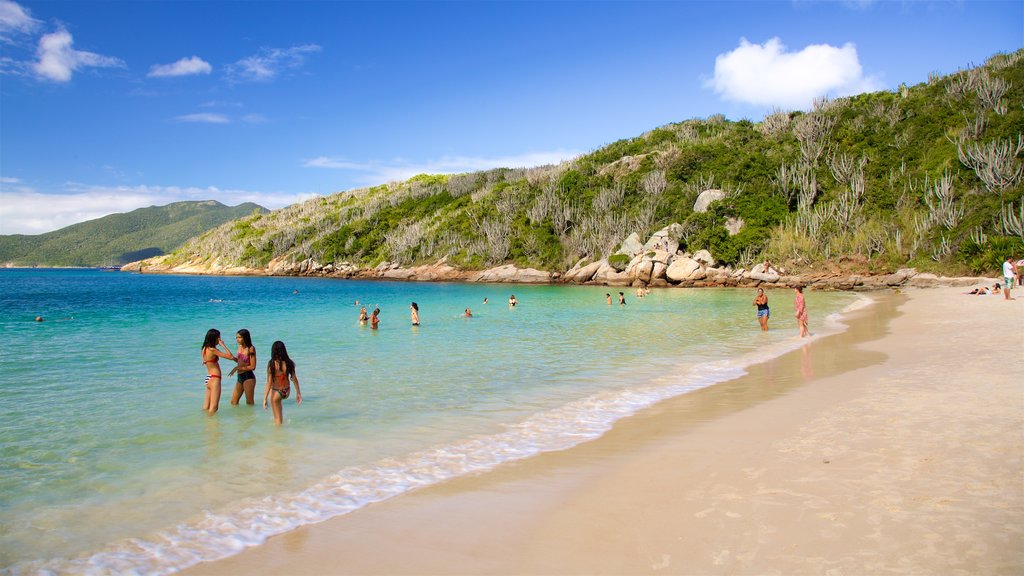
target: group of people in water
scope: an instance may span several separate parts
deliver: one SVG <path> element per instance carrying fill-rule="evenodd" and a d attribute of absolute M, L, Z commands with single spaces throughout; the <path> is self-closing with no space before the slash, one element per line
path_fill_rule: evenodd
<path fill-rule="evenodd" d="M 207 333 L 201 351 L 202 363 L 207 370 L 203 410 L 212 415 L 218 411 L 222 390 L 222 371 L 218 360 L 222 358 L 236 363 L 227 376 L 235 376 L 236 380 L 231 399 L 231 405 L 237 405 L 244 395 L 247 405 L 255 405 L 257 357 L 249 330 L 243 328 L 236 332 L 237 350 L 233 353 L 223 341 L 219 330 L 210 328 Z M 294 361 L 289 357 L 285 344 L 279 340 L 271 345 L 271 356 L 266 368 L 267 377 L 264 391 L 263 408 L 272 407 L 275 425 L 283 424 L 283 401 L 291 396 L 291 386 L 295 388 L 296 403 L 301 405 L 302 397 Z M 808 315 L 802 287 L 796 286 L 795 291 L 795 310 L 801 338 L 808 336 Z M 762 331 L 767 331 L 770 314 L 767 296 L 763 288 L 758 288 L 753 304 L 757 309 L 757 316 Z M 359 322 L 362 325 L 370 324 L 371 329 L 378 329 L 380 320 L 380 308 L 375 306 L 372 313 L 368 314 L 366 306 L 360 306 Z M 413 326 L 420 326 L 419 305 L 413 301 L 410 305 L 410 318 Z M 650 287 L 638 288 L 637 297 L 641 298 L 650 294 Z M 510 309 L 519 305 L 515 295 L 510 295 L 508 303 Z M 618 301 L 621 306 L 627 305 L 624 292 L 618 292 Z M 463 316 L 469 318 L 473 316 L 471 309 L 466 307 Z M 606 293 L 606 301 L 610 306 L 613 302 L 611 293 Z M 488 299 L 484 298 L 483 303 L 487 305 Z M 355 305 L 361 305 L 357 299 Z"/>
<path fill-rule="evenodd" d="M 244 394 L 248 405 L 254 405 L 257 367 L 256 350 L 252 343 L 250 332 L 246 329 L 241 329 L 236 333 L 237 351 L 233 354 L 223 341 L 219 329 L 210 329 L 207 333 L 201 350 L 202 362 L 207 371 L 205 382 L 206 389 L 203 406 L 203 410 L 212 415 L 218 411 L 222 388 L 222 372 L 219 362 L 221 358 L 236 362 L 236 366 L 228 373 L 228 377 L 235 375 L 236 381 L 231 401 L 231 405 L 237 405 Z M 275 341 L 271 347 L 271 358 L 267 365 L 267 377 L 263 401 L 264 410 L 271 405 L 276 425 L 283 423 L 283 413 L 282 402 L 290 396 L 291 386 L 294 384 L 297 404 L 301 405 L 302 398 L 294 362 L 289 356 L 285 344 L 281 341 Z"/>

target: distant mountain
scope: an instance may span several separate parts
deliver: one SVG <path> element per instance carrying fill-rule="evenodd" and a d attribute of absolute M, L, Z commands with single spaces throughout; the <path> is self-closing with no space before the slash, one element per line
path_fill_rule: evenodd
<path fill-rule="evenodd" d="M 245 203 L 231 208 L 213 200 L 203 201 L 187 201 L 138 209 L 128 213 L 115 214 L 76 224 L 54 231 L 37 235 L 0 235 L 0 263 L 22 266 L 87 266 L 118 265 L 171 252 L 182 246 L 186 240 L 215 228 L 226 222 L 250 215 L 268 213 L 267 209 L 253 203 Z"/>

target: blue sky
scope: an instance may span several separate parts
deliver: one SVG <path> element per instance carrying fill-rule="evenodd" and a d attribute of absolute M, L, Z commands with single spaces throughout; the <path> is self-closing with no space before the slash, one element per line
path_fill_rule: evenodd
<path fill-rule="evenodd" d="M 317 195 L 404 179 L 421 172 L 448 173 L 558 162 L 668 123 L 722 113 L 731 119 L 761 120 L 774 107 L 805 110 L 816 95 L 840 96 L 924 82 L 930 72 L 949 73 L 1024 46 L 1024 1 L 981 1 L 539 2 L 372 2 L 53 1 L 0 0 L 0 234 L 37 234 L 103 215 L 181 200 L 214 199 L 231 206 L 249 200 L 274 209 Z"/>

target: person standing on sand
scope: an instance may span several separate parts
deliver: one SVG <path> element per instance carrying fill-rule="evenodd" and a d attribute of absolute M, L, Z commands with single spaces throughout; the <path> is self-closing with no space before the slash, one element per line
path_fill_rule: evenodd
<path fill-rule="evenodd" d="M 254 371 L 257 365 L 256 350 L 251 341 L 251 336 L 249 330 L 242 328 L 236 334 L 236 340 L 238 344 L 238 349 L 236 353 L 237 365 L 230 371 L 229 376 L 237 372 L 237 380 L 231 400 L 231 405 L 237 405 L 244 392 L 247 405 L 254 405 L 254 394 L 256 379 Z"/>
<path fill-rule="evenodd" d="M 1005 300 L 1015 300 L 1011 296 L 1011 291 L 1016 281 L 1018 273 L 1018 270 L 1012 256 L 1008 256 L 1003 264 L 1004 288 L 1003 292 Z"/>
<path fill-rule="evenodd" d="M 418 306 L 416 302 L 412 302 L 410 307 L 411 311 L 411 322 L 413 326 L 420 326 L 419 312 Z"/>
<path fill-rule="evenodd" d="M 290 384 L 293 383 L 296 389 L 296 399 L 297 405 L 301 405 L 302 399 L 299 383 L 295 371 L 295 363 L 290 359 L 283 341 L 275 341 L 271 348 L 271 358 L 267 366 L 267 381 L 263 403 L 264 410 L 266 410 L 269 400 L 272 406 L 276 426 L 281 425 L 283 421 L 283 412 L 282 401 L 290 396 Z"/>
<path fill-rule="evenodd" d="M 801 338 L 809 336 L 808 325 L 808 315 L 805 301 L 803 293 L 803 287 L 798 285 L 794 288 L 795 292 L 795 300 L 794 304 L 795 308 L 795 314 L 800 330 L 800 336 Z"/>
<path fill-rule="evenodd" d="M 379 317 L 380 309 L 376 307 L 371 316 L 370 320 L 371 328 L 373 329 L 377 329 L 379 324 Z"/>
<path fill-rule="evenodd" d="M 206 392 L 204 399 L 203 410 L 212 415 L 218 411 L 222 387 L 221 384 L 222 374 L 219 362 L 219 357 L 235 361 L 236 359 L 227 348 L 221 338 L 220 332 L 215 329 L 211 329 L 207 332 L 201 352 L 202 363 L 206 368 L 208 373 L 205 379 Z M 222 347 L 223 351 L 217 347 Z"/>
<path fill-rule="evenodd" d="M 752 304 L 757 307 L 757 317 L 762 331 L 768 331 L 768 322 L 770 313 L 767 296 L 765 294 L 763 288 L 758 288 L 757 295 Z"/>

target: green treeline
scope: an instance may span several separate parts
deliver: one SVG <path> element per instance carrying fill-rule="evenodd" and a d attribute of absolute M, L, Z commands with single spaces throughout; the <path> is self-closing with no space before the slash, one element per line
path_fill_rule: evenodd
<path fill-rule="evenodd" d="M 266 209 L 251 202 L 230 208 L 214 201 L 187 201 L 138 209 L 128 213 L 110 215 L 39 235 L 0 235 L 0 262 L 23 266 L 89 266 L 118 265 L 168 253 L 182 246 L 187 240 L 222 224 L 248 215 L 266 213 Z"/>
<path fill-rule="evenodd" d="M 1024 147 L 1024 50 L 992 57 L 983 65 L 946 76 L 934 75 L 920 85 L 820 102 L 808 113 L 776 111 L 758 123 L 715 116 L 666 125 L 634 138 L 620 140 L 562 165 L 525 169 L 500 169 L 457 175 L 421 175 L 404 182 L 344 192 L 228 223 L 192 241 L 172 257 L 179 261 L 216 258 L 239 266 L 264 267 L 273 259 L 373 266 L 388 261 L 408 266 L 445 260 L 467 270 L 505 263 L 563 271 L 581 260 L 592 261 L 611 256 L 627 236 L 637 232 L 642 239 L 674 222 L 681 250 L 708 249 L 718 261 L 742 267 L 765 257 L 798 271 L 822 263 L 854 263 L 866 271 L 884 272 L 908 265 L 945 274 L 994 272 L 1007 253 L 1024 254 L 1021 152 Z M 698 194 L 713 188 L 725 195 L 705 212 L 693 212 Z"/>

